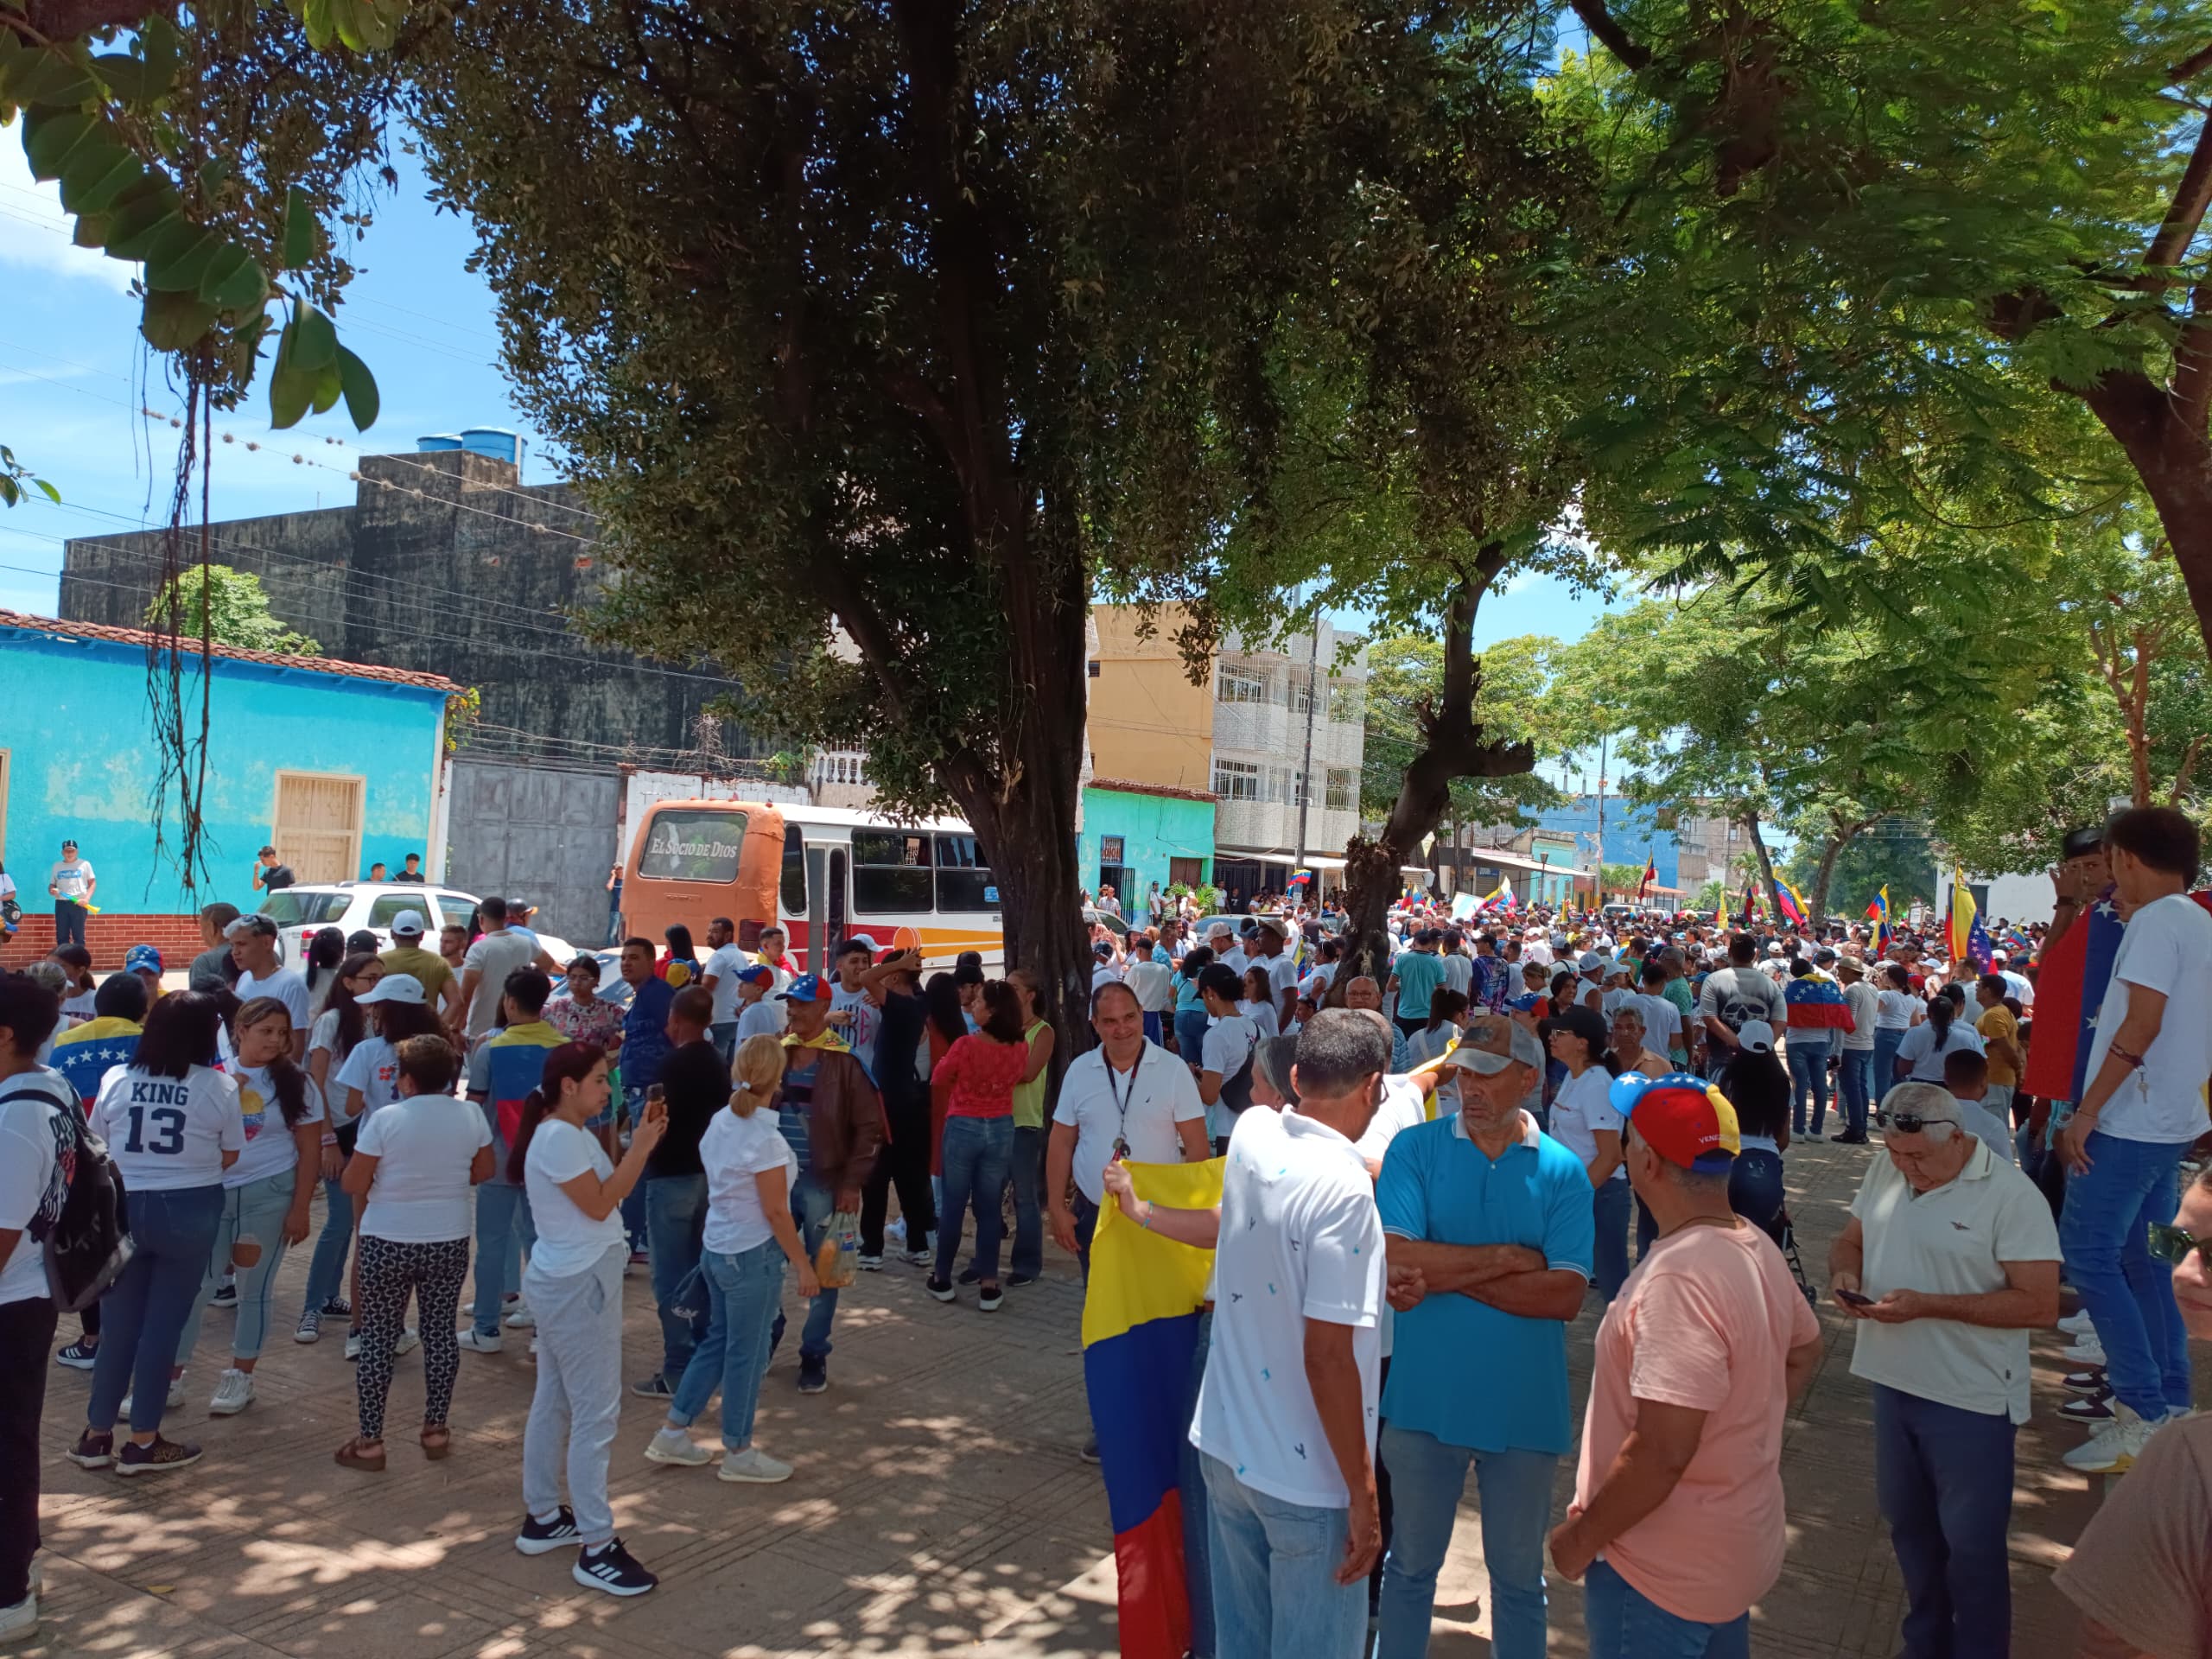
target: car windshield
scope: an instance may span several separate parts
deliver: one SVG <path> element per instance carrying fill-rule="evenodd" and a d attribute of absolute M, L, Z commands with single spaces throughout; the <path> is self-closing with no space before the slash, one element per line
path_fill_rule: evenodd
<path fill-rule="evenodd" d="M 280 889 L 267 895 L 258 912 L 283 926 L 323 924 L 337 921 L 346 914 L 353 896 L 348 891 L 295 887 Z"/>

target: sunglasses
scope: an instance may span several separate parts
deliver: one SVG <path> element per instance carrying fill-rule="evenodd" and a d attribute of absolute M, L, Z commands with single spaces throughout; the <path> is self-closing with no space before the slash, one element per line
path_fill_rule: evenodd
<path fill-rule="evenodd" d="M 1958 1120 L 1941 1117 L 1928 1117 L 1919 1114 L 1903 1112 L 1892 1112 L 1890 1116 L 1890 1127 L 1894 1131 L 1910 1135 L 1921 1133 L 1931 1123 L 1956 1123 Z"/>
<path fill-rule="evenodd" d="M 2198 1239 L 2184 1230 L 2167 1224 L 2152 1224 L 2149 1229 L 2149 1251 L 2153 1257 L 2171 1265 L 2181 1265 L 2193 1251 L 2209 1271 L 2212 1271 L 2212 1238 Z"/>

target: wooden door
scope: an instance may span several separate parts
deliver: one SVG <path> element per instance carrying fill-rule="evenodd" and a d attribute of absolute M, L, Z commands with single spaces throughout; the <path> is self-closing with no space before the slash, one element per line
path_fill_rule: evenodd
<path fill-rule="evenodd" d="M 276 773 L 276 798 L 271 842 L 302 884 L 353 880 L 359 874 L 365 782 L 359 777 L 281 771 Z"/>

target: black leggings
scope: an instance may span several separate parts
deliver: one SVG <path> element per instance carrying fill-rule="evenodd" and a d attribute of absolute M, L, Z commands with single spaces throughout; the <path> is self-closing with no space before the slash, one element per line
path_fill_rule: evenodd
<path fill-rule="evenodd" d="M 363 1236 L 359 1239 L 358 1266 L 361 1327 L 357 1381 L 360 1438 L 380 1441 L 393 1370 L 393 1351 L 402 1330 L 409 1294 L 414 1291 L 420 1308 L 425 1370 L 425 1427 L 446 1426 L 459 1366 L 455 1319 L 461 1287 L 468 1269 L 471 1240 L 465 1238 L 417 1243 Z"/>
<path fill-rule="evenodd" d="M 895 1183 L 910 1250 L 923 1250 L 937 1224 L 930 1176 L 931 1148 L 930 1100 L 925 1090 L 919 1096 L 887 1108 L 892 1138 L 881 1148 L 862 1191 L 860 1217 L 860 1252 L 880 1257 L 883 1253 L 888 1195 Z"/>

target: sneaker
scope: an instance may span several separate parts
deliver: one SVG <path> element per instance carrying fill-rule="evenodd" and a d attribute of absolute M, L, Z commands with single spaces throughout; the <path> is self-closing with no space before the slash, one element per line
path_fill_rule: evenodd
<path fill-rule="evenodd" d="M 2063 1333 L 2076 1338 L 2092 1334 L 2094 1329 L 2094 1323 L 2087 1311 L 2083 1309 L 2059 1319 L 2056 1328 Z"/>
<path fill-rule="evenodd" d="M 361 1337 L 359 1332 L 348 1330 L 344 1346 L 344 1357 L 350 1361 L 357 1360 L 360 1351 Z"/>
<path fill-rule="evenodd" d="M 350 1318 L 352 1313 L 350 1305 L 345 1298 L 334 1295 L 326 1301 L 319 1311 L 321 1317 L 327 1319 Z"/>
<path fill-rule="evenodd" d="M 232 1367 L 222 1373 L 209 1403 L 209 1412 L 214 1415 L 229 1415 L 241 1414 L 255 1399 L 252 1375 Z"/>
<path fill-rule="evenodd" d="M 296 1328 L 295 1341 L 300 1344 L 314 1344 L 319 1340 L 321 1315 L 318 1309 L 309 1308 L 303 1312 Z"/>
<path fill-rule="evenodd" d="M 579 1540 L 573 1511 L 563 1504 L 552 1522 L 543 1523 L 526 1514 L 524 1522 L 515 1540 L 515 1549 L 527 1555 L 539 1555 L 575 1545 Z"/>
<path fill-rule="evenodd" d="M 865 1271 L 881 1271 L 884 1261 L 882 1255 L 861 1253 L 856 1258 L 857 1268 Z"/>
<path fill-rule="evenodd" d="M 2113 1397 L 2109 1389 L 2103 1389 L 2095 1393 L 2064 1402 L 2058 1408 L 2058 1414 L 2069 1420 L 2101 1421 L 2109 1420 L 2113 1414 L 2111 1402 Z"/>
<path fill-rule="evenodd" d="M 487 1354 L 499 1353 L 503 1347 L 503 1338 L 497 1331 L 488 1336 L 480 1332 L 472 1326 L 457 1332 L 456 1342 L 461 1350 Z"/>
<path fill-rule="evenodd" d="M 952 1302 L 956 1298 L 957 1293 L 953 1286 L 932 1275 L 925 1283 L 925 1287 L 931 1297 L 942 1302 Z"/>
<path fill-rule="evenodd" d="M 995 1285 L 983 1286 L 980 1292 L 978 1303 L 979 1310 L 987 1313 L 996 1311 L 1003 1304 L 1004 1297 L 1002 1287 Z"/>
<path fill-rule="evenodd" d="M 972 1262 L 969 1266 L 961 1270 L 957 1278 L 957 1283 L 964 1286 L 974 1286 L 980 1283 L 980 1274 Z"/>
<path fill-rule="evenodd" d="M 88 1371 L 95 1368 L 97 1350 L 96 1345 L 90 1345 L 81 1338 L 57 1351 L 55 1363 L 67 1368 Z"/>
<path fill-rule="evenodd" d="M 2112 1414 L 2087 1441 L 2065 1454 L 2063 1460 L 2069 1468 L 2082 1473 L 2117 1473 L 2130 1468 L 2158 1425 L 2146 1421 L 2123 1402 L 2112 1402 Z"/>
<path fill-rule="evenodd" d="M 519 1330 L 535 1328 L 536 1321 L 526 1303 L 518 1301 L 505 1315 L 504 1322 L 506 1328 Z"/>
<path fill-rule="evenodd" d="M 9 1606 L 0 1606 L 0 1640 L 4 1640 L 35 1630 L 39 1621 L 37 1593 L 34 1588 L 22 1601 Z"/>
<path fill-rule="evenodd" d="M 2072 1393 L 2088 1394 L 2106 1391 L 2107 1388 L 2107 1375 L 2102 1367 L 2066 1374 L 2062 1385 Z"/>
<path fill-rule="evenodd" d="M 650 1256 L 648 1250 L 641 1249 L 632 1249 L 628 1258 L 628 1266 L 643 1266 L 649 1265 Z"/>
<path fill-rule="evenodd" d="M 209 1306 L 217 1308 L 235 1310 L 238 1304 L 238 1293 L 234 1281 L 226 1278 L 212 1294 L 209 1300 Z"/>
<path fill-rule="evenodd" d="M 418 1332 L 412 1328 L 404 1328 L 394 1344 L 393 1355 L 397 1357 L 420 1347 L 421 1342 Z"/>
<path fill-rule="evenodd" d="M 180 1409 L 186 1402 L 181 1374 L 171 1379 L 166 1398 L 165 1410 Z M 118 1407 L 118 1418 L 126 1420 L 130 1414 L 134 1394 L 127 1392 Z"/>
<path fill-rule="evenodd" d="M 899 1260 L 907 1265 L 926 1267 L 933 1264 L 934 1252 L 925 1249 L 910 1249 L 899 1250 L 897 1254 Z"/>
<path fill-rule="evenodd" d="M 99 1433 L 87 1427 L 67 1455 L 71 1461 L 86 1469 L 94 1470 L 110 1467 L 113 1462 L 113 1436 L 111 1433 Z"/>
<path fill-rule="evenodd" d="M 798 1380 L 798 1390 L 804 1394 L 817 1394 L 826 1391 L 829 1385 L 826 1372 L 826 1358 L 803 1357 L 800 1362 Z"/>
<path fill-rule="evenodd" d="M 658 1578 L 633 1558 L 618 1536 L 598 1550 L 581 1549 L 571 1575 L 577 1583 L 622 1598 L 645 1594 L 657 1586 Z"/>
<path fill-rule="evenodd" d="M 767 1455 L 755 1446 L 750 1446 L 741 1452 L 726 1452 L 721 1460 L 718 1478 L 721 1481 L 741 1484 L 777 1484 L 788 1480 L 795 1471 L 793 1466 Z"/>
<path fill-rule="evenodd" d="M 1807 1141 L 1815 1142 L 1824 1142 L 1827 1138 L 1822 1132 L 1814 1131 L 1807 1134 L 1802 1138 Z"/>
<path fill-rule="evenodd" d="M 647 1378 L 632 1384 L 630 1390 L 632 1395 L 643 1397 L 664 1400 L 672 1398 L 675 1391 L 663 1375 L 656 1373 Z"/>
<path fill-rule="evenodd" d="M 664 1427 L 656 1433 L 645 1451 L 645 1459 L 652 1462 L 683 1466 L 702 1466 L 715 1460 L 715 1454 L 711 1447 L 694 1442 L 684 1430 Z"/>
<path fill-rule="evenodd" d="M 124 1477 L 173 1471 L 197 1463 L 202 1457 L 201 1449 L 196 1446 L 167 1440 L 157 1434 L 151 1443 L 142 1446 L 135 1442 L 125 1442 L 115 1455 L 115 1473 Z"/>
<path fill-rule="evenodd" d="M 1025 1287 L 1040 1282 L 1041 1274 L 1012 1273 L 1002 1281 L 1006 1287 Z"/>
<path fill-rule="evenodd" d="M 2099 1339 L 2092 1333 L 2080 1338 L 2063 1353 L 2062 1357 L 2073 1364 L 2084 1367 L 2103 1367 L 2107 1363 L 2107 1355 Z"/>

